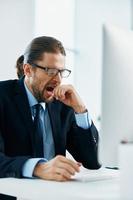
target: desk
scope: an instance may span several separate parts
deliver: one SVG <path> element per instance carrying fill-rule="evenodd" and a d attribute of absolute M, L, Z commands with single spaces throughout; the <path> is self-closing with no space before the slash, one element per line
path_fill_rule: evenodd
<path fill-rule="evenodd" d="M 0 181 L 0 193 L 15 196 L 24 200 L 56 200 L 54 199 L 63 200 L 120 200 L 119 189 L 119 179 L 106 180 L 94 181 L 90 182 L 76 181 L 74 180 L 66 182 L 61 182 L 47 181 L 36 179 L 27 179 L 5 178 L 1 178 Z"/>

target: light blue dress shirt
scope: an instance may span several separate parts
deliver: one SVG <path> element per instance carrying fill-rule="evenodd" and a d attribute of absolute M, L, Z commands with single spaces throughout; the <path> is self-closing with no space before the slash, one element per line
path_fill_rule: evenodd
<path fill-rule="evenodd" d="M 43 109 L 41 110 L 40 117 L 42 121 L 43 138 L 43 142 L 44 154 L 44 158 L 36 158 L 28 159 L 23 166 L 22 171 L 22 175 L 25 177 L 33 178 L 33 172 L 35 167 L 37 163 L 42 162 L 46 162 L 51 159 L 55 156 L 55 151 L 53 138 L 51 125 L 50 122 L 48 111 L 45 107 L 45 103 L 41 103 Z M 90 127 L 92 122 L 88 113 L 87 111 L 86 113 L 80 114 L 75 114 L 76 122 L 79 127 L 86 129 Z M 38 103 L 36 99 L 27 87 L 25 83 L 24 83 L 29 103 L 31 110 L 32 118 L 34 121 L 34 112 L 33 107 Z"/>

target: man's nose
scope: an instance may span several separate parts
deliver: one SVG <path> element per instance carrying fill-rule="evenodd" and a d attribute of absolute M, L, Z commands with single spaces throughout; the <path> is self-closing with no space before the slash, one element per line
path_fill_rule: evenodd
<path fill-rule="evenodd" d="M 61 82 L 62 78 L 61 79 L 61 75 L 59 71 L 54 77 L 53 80 L 55 80 L 59 82 Z"/>

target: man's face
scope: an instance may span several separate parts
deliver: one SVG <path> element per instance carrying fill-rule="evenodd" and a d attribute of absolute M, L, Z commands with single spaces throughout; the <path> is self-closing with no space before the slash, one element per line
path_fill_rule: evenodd
<path fill-rule="evenodd" d="M 59 72 L 56 76 L 50 76 L 42 69 L 35 67 L 34 67 L 35 69 L 34 70 L 31 66 L 31 73 L 27 80 L 28 86 L 32 93 L 39 102 L 50 102 L 54 99 L 53 95 L 53 91 L 56 86 L 60 85 L 61 81 L 61 77 Z M 65 65 L 65 56 L 64 56 L 60 53 L 44 53 L 41 60 L 36 62 L 37 65 L 44 67 L 52 68 L 61 70 L 64 69 Z"/>

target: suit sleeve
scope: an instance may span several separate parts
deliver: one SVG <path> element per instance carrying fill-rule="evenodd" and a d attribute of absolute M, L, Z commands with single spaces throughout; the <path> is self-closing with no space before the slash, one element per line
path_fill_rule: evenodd
<path fill-rule="evenodd" d="M 91 125 L 88 129 L 84 129 L 80 127 L 76 124 L 76 122 L 74 114 L 72 114 L 72 121 L 70 129 L 67 135 L 67 148 L 68 150 L 77 161 L 82 163 L 84 167 L 88 168 L 89 169 L 99 169 L 101 166 L 98 161 L 98 132 L 95 126 L 92 121 L 92 123 Z"/>
<path fill-rule="evenodd" d="M 1 132 L 0 133 L 0 176 L 1 178 L 8 177 L 14 177 L 18 178 L 22 177 L 22 167 L 24 164 L 29 158 L 28 156 L 23 156 L 9 157 L 5 155 L 4 142 L 4 140 L 3 140 Z"/>

